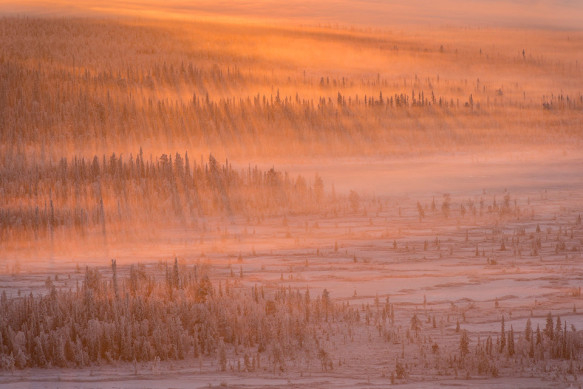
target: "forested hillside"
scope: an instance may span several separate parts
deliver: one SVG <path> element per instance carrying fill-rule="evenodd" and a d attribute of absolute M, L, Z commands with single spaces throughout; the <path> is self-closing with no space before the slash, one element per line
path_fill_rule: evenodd
<path fill-rule="evenodd" d="M 452 31 L 444 30 L 430 39 L 416 40 L 407 35 L 316 28 L 294 29 L 273 26 L 226 24 L 207 21 L 166 23 L 142 20 L 117 22 L 106 20 L 19 18 L 0 19 L 0 139 L 2 151 L 49 156 L 56 160 L 64 156 L 122 153 L 127 155 L 141 146 L 147 155 L 179 152 L 208 153 L 241 159 L 298 155 L 307 156 L 405 155 L 505 147 L 516 142 L 534 147 L 542 142 L 568 148 L 574 136 L 580 142 L 579 124 L 583 107 L 582 84 L 567 81 L 582 75 L 582 69 L 576 60 L 555 55 L 551 44 L 558 34 L 532 36 L 540 42 L 533 53 L 502 44 L 483 48 L 458 39 Z M 575 33 L 568 43 L 575 46 L 580 38 Z M 480 36 L 483 32 L 474 30 L 469 34 Z M 498 79 L 499 71 L 508 76 Z"/>

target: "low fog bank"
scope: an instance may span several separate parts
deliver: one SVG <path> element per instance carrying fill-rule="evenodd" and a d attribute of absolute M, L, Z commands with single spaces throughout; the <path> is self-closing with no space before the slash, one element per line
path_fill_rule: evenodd
<path fill-rule="evenodd" d="M 326 159 L 298 162 L 293 161 L 281 162 L 277 167 L 290 173 L 311 177 L 317 173 L 321 176 L 329 187 L 340 193 L 348 193 L 351 189 L 365 195 L 386 196 L 415 196 L 433 193 L 474 194 L 483 190 L 520 192 L 550 189 L 567 190 L 582 182 L 583 178 L 583 154 L 575 152 L 571 153 L 517 150 L 511 153 L 496 152 L 477 154 L 447 154 L 400 158 L 366 158 Z"/>

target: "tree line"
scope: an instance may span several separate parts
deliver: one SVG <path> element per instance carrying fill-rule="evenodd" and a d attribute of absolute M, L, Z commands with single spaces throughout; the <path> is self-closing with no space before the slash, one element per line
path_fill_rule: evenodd
<path fill-rule="evenodd" d="M 1 192 L 0 221 L 0 236 L 3 240 L 18 237 L 37 239 L 50 236 L 58 229 L 74 230 L 81 235 L 95 228 L 105 234 L 110 227 L 120 224 L 131 227 L 140 222 L 153 222 L 164 225 L 178 224 L 195 225 L 208 216 L 241 216 L 250 218 L 318 211 L 325 203 L 324 181 L 317 174 L 311 181 L 302 176 L 292 177 L 273 168 L 265 170 L 250 166 L 236 170 L 228 160 L 221 164 L 210 154 L 207 160 L 193 161 L 187 153 L 146 158 L 141 151 L 135 155 L 124 156 L 113 154 L 105 156 L 62 158 L 55 162 L 34 160 L 21 156 L 5 156 L 0 161 Z"/>

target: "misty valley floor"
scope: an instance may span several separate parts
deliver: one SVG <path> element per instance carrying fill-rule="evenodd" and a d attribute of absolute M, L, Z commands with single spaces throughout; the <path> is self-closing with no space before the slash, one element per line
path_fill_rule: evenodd
<path fill-rule="evenodd" d="M 254 220 L 207 218 L 203 226 L 164 230 L 139 243 L 112 237 L 102 259 L 87 260 L 56 253 L 44 272 L 30 271 L 40 265 L 32 262 L 17 268 L 14 262 L 5 264 L 0 284 L 10 296 L 47 293 L 46 278 L 51 277 L 57 289 L 74 289 L 84 277 L 76 263 L 94 263 L 107 277 L 112 275 L 104 255 L 118 258 L 120 275 L 127 274 L 129 264 L 140 262 L 155 273 L 175 256 L 187 268 L 196 264 L 207 266 L 212 282 L 229 282 L 236 291 L 263 285 L 268 294 L 282 288 L 309 292 L 317 297 L 326 289 L 337 304 L 347 304 L 361 311 L 361 324 L 347 329 L 340 323 L 323 324 L 321 336 L 331 359 L 332 370 L 323 371 L 317 358 L 297 356 L 276 369 L 268 364 L 255 372 L 245 372 L 240 365 L 242 356 L 229 350 L 227 372 L 220 372 L 216 357 L 188 358 L 182 361 L 122 363 L 81 369 L 27 369 L 1 375 L 0 384 L 7 387 L 127 387 L 200 387 L 217 386 L 240 387 L 369 387 L 390 385 L 396 361 L 407 364 L 407 377 L 395 381 L 407 387 L 436 386 L 537 387 L 577 385 L 579 373 L 567 373 L 568 363 L 551 359 L 532 361 L 522 340 L 527 319 L 531 319 L 533 329 L 543 328 L 549 312 L 575 331 L 583 327 L 583 319 L 580 289 L 583 276 L 580 247 L 583 238 L 581 181 L 572 181 L 550 189 L 511 187 L 505 191 L 459 191 L 447 198 L 430 194 L 362 198 L 356 210 L 349 207 L 319 215 L 292 215 Z M 437 360 L 457 355 L 461 336 L 456 324 L 469 333 L 470 351 L 489 337 L 497 338 L 502 315 L 507 329 L 514 328 L 518 351 L 513 357 L 500 354 L 497 377 L 440 365 Z M 381 333 L 378 311 L 387 301 L 393 305 L 394 323 L 387 327 L 395 334 L 389 342 Z M 414 314 L 420 319 L 420 334 L 414 336 L 411 321 Z M 450 201 L 451 210 L 446 219 L 442 203 Z M 431 344 L 439 345 L 439 352 L 431 351 Z M 418 203 L 425 212 L 421 218 Z"/>

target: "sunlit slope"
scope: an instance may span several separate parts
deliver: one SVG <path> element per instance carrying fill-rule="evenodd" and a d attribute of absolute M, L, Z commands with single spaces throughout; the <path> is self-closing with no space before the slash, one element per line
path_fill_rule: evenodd
<path fill-rule="evenodd" d="M 271 157 L 289 153 L 299 155 L 395 155 L 521 147 L 554 146 L 560 148 L 579 145 L 581 137 L 583 76 L 582 72 L 583 34 L 575 32 L 446 29 L 375 32 L 356 30 L 209 22 L 168 22 L 73 19 L 4 18 L 0 22 L 0 110 L 0 143 L 5 153 L 53 153 L 55 158 L 74 154 L 129 153 L 141 146 L 148 153 L 212 151 L 219 156 Z"/>

